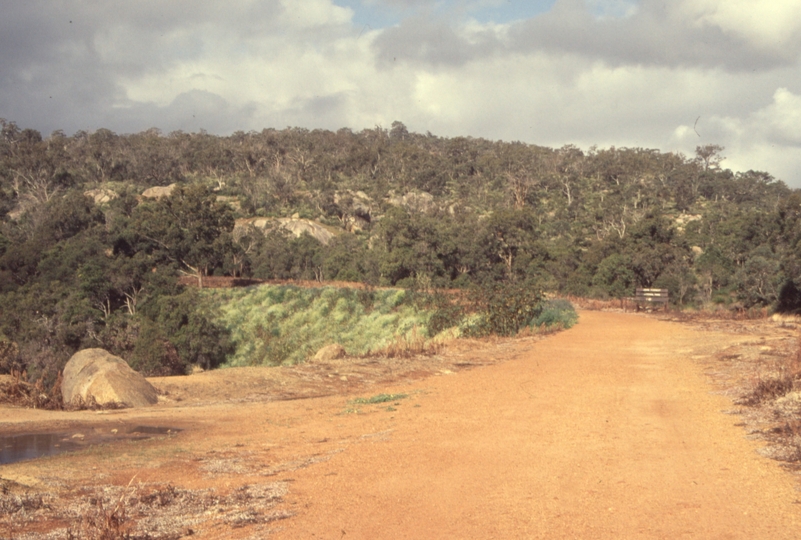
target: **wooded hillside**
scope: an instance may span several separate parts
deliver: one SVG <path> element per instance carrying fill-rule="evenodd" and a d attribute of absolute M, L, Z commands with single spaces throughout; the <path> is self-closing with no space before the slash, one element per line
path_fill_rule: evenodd
<path fill-rule="evenodd" d="M 107 130 L 43 136 L 0 119 L 0 372 L 21 366 L 33 371 L 60 363 L 81 346 L 104 346 L 139 366 L 162 366 L 165 372 L 180 372 L 189 364 L 218 365 L 230 351 L 230 340 L 213 322 L 197 292 L 176 285 L 179 275 L 360 281 L 370 284 L 420 288 L 485 286 L 506 282 L 563 294 L 606 298 L 630 296 L 637 286 L 668 288 L 677 306 L 716 304 L 731 307 L 777 306 L 791 310 L 801 306 L 801 194 L 764 172 L 733 173 L 724 167 L 724 148 L 713 145 L 699 147 L 693 157 L 638 148 L 579 149 L 570 145 L 555 149 L 520 143 L 409 133 L 402 123 L 360 132 L 288 129 L 215 136 L 203 132 L 162 134 L 157 130 L 122 136 Z M 325 239 L 289 230 L 303 224 L 326 231 Z M 148 187 L 172 188 L 143 196 Z"/>

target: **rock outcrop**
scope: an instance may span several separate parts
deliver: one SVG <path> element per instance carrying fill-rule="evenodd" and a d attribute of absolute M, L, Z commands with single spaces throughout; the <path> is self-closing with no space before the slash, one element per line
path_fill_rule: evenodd
<path fill-rule="evenodd" d="M 416 192 L 409 192 L 402 196 L 398 196 L 391 192 L 386 200 L 390 205 L 395 206 L 403 207 L 413 213 L 428 213 L 433 211 L 437 208 L 433 194 L 421 191 Z"/>
<path fill-rule="evenodd" d="M 300 237 L 305 232 L 309 234 L 323 245 L 328 245 L 334 237 L 333 233 L 323 225 L 311 220 L 293 217 L 294 218 L 273 218 L 260 217 L 256 218 L 248 218 L 236 220 L 234 235 L 236 236 L 238 232 L 251 226 L 265 233 L 276 227 L 279 227 L 291 233 L 296 237 Z"/>
<path fill-rule="evenodd" d="M 141 196 L 144 198 L 155 199 L 165 198 L 170 196 L 176 187 L 175 183 L 165 186 L 157 186 L 149 188 L 144 191 Z"/>
<path fill-rule="evenodd" d="M 129 407 L 141 407 L 153 405 L 158 401 L 157 391 L 141 374 L 135 371 L 122 359 L 102 349 L 95 348 L 78 351 L 66 364 L 63 374 L 62 391 L 63 402 L 67 405 L 80 398 L 84 401 L 94 400 L 101 405 L 119 403 Z"/>
<path fill-rule="evenodd" d="M 93 189 L 84 191 L 84 195 L 93 199 L 95 204 L 98 205 L 106 204 L 113 200 L 118 198 L 119 196 L 117 193 L 109 189 Z"/>

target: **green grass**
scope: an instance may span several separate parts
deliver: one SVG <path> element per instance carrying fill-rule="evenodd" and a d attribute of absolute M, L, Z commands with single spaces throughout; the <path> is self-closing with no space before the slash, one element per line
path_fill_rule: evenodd
<path fill-rule="evenodd" d="M 384 393 L 367 398 L 357 398 L 348 402 L 351 404 L 359 405 L 372 404 L 377 404 L 398 401 L 402 399 L 408 398 L 408 394 L 382 394 Z"/>
<path fill-rule="evenodd" d="M 416 308 L 412 294 L 402 290 L 371 291 L 329 287 L 309 289 L 292 286 L 278 286 L 266 285 L 239 289 L 221 289 L 204 291 L 208 298 L 219 307 L 220 323 L 230 330 L 237 348 L 224 366 L 289 365 L 303 362 L 325 345 L 338 342 L 350 355 L 362 355 L 385 348 L 401 338 L 410 338 L 426 330 L 432 312 Z"/>

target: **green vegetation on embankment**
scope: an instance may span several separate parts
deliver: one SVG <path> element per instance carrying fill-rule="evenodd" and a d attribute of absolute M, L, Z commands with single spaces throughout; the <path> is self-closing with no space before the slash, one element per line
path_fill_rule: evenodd
<path fill-rule="evenodd" d="M 233 366 L 293 364 L 304 361 L 325 345 L 336 343 L 342 345 L 349 354 L 363 354 L 383 348 L 396 339 L 409 338 L 416 332 L 421 335 L 426 332 L 431 312 L 414 306 L 413 294 L 402 290 L 365 290 L 327 287 L 310 289 L 291 286 L 261 286 L 244 289 L 223 289 L 204 292 L 208 297 L 220 305 L 220 323 L 229 330 L 237 348 L 225 365 Z"/>
<path fill-rule="evenodd" d="M 337 342 L 351 355 L 379 353 L 405 346 L 425 347 L 425 342 L 450 329 L 452 335 L 512 334 L 526 326 L 568 328 L 578 320 L 572 306 L 564 300 L 545 301 L 535 292 L 526 294 L 518 290 L 506 297 L 496 291 L 494 295 L 473 296 L 467 307 L 446 296 L 398 289 L 371 290 L 329 287 L 315 288 L 267 285 L 242 289 L 206 290 L 203 294 L 218 315 L 215 322 L 229 332 L 235 348 L 225 366 L 236 366 L 296 364 L 313 356 L 318 349 Z"/>

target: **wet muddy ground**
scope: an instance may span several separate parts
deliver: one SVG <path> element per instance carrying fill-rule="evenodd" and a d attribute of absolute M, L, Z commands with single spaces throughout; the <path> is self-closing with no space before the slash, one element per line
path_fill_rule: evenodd
<path fill-rule="evenodd" d="M 181 429 L 159 426 L 122 426 L 105 430 L 90 426 L 86 426 L 70 431 L 23 433 L 12 435 L 0 435 L 0 465 L 8 464 L 55 455 L 65 452 L 74 452 L 93 445 L 106 444 L 127 440 L 140 440 L 150 438 L 156 435 L 176 435 Z"/>

